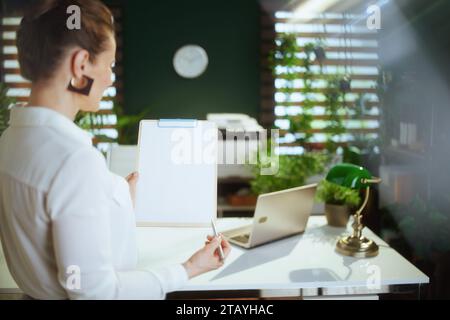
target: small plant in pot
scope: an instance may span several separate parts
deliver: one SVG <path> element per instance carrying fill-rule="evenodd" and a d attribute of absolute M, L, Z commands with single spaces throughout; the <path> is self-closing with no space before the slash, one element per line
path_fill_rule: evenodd
<path fill-rule="evenodd" d="M 347 188 L 325 180 L 322 180 L 317 187 L 316 200 L 325 203 L 325 212 L 328 223 L 328 225 L 338 227 L 346 227 L 351 211 L 360 204 L 360 196 L 358 190 Z"/>

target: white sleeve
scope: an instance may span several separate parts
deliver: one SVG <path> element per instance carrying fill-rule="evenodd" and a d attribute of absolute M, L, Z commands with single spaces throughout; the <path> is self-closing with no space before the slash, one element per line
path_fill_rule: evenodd
<path fill-rule="evenodd" d="M 71 299 L 164 299 L 166 294 L 184 286 L 188 280 L 187 272 L 181 264 L 167 267 L 157 271 L 145 270 L 117 271 L 113 268 L 111 245 L 110 216 L 108 211 L 110 198 L 109 194 L 110 183 L 104 158 L 97 150 L 89 147 L 77 151 L 68 158 L 53 180 L 47 196 L 47 207 L 52 223 L 52 240 L 57 265 L 58 281 Z"/>

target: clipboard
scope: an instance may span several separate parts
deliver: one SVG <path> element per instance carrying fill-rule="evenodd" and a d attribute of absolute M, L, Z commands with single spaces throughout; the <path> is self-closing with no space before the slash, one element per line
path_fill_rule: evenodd
<path fill-rule="evenodd" d="M 210 226 L 211 219 L 217 218 L 217 155 L 218 133 L 216 124 L 210 121 L 187 119 L 162 119 L 160 120 L 141 120 L 139 128 L 137 166 L 139 177 L 136 187 L 136 200 L 135 204 L 136 222 L 138 226 L 206 227 Z"/>

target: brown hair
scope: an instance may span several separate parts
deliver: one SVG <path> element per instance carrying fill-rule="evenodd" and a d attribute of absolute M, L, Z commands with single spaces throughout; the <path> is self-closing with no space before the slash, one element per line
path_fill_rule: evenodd
<path fill-rule="evenodd" d="M 77 46 L 89 51 L 91 63 L 95 60 L 96 55 L 105 50 L 105 46 L 109 35 L 114 33 L 113 17 L 109 9 L 99 0 L 41 0 L 27 12 L 22 19 L 17 35 L 18 58 L 22 76 L 32 82 L 51 77 L 53 71 L 57 68 L 67 49 Z M 70 30 L 66 25 L 67 19 L 71 16 L 67 12 L 67 8 L 71 5 L 77 5 L 80 9 L 81 29 Z"/>

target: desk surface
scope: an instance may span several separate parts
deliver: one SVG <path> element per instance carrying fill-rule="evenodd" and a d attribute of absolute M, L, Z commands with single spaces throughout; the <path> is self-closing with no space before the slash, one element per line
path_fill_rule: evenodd
<path fill-rule="evenodd" d="M 179 291 L 232 290 L 254 290 L 326 288 L 366 288 L 365 292 L 380 293 L 380 286 L 429 283 L 429 278 L 368 229 L 365 227 L 363 234 L 376 241 L 380 248 L 380 254 L 374 258 L 359 259 L 342 256 L 334 251 L 335 244 L 340 235 L 351 232 L 349 229 L 329 227 L 324 216 L 311 216 L 304 233 L 248 250 L 233 245 L 232 251 L 223 267 L 190 280 L 187 286 Z M 138 245 L 140 257 L 139 266 L 158 267 L 173 263 L 183 262 L 194 252 L 203 246 L 206 235 L 211 233 L 210 228 L 178 228 L 138 227 Z M 2 252 L 0 252 L 0 293 L 20 292 L 10 275 Z M 246 218 L 224 218 L 218 220 L 217 226 L 220 231 L 249 224 L 250 220 Z"/>

